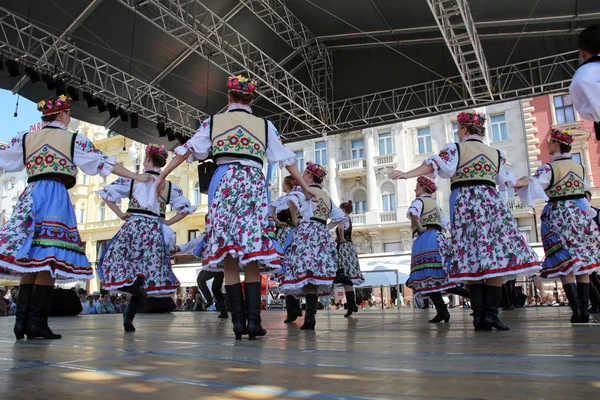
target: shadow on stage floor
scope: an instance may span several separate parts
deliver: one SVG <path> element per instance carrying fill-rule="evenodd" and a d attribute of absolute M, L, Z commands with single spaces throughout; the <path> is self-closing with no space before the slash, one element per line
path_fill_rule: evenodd
<path fill-rule="evenodd" d="M 569 322 L 570 311 L 567 307 L 520 309 L 501 313 L 502 320 L 513 329 L 508 332 L 473 332 L 468 310 L 452 310 L 451 324 L 427 324 L 434 311 L 362 311 L 349 319 L 343 318 L 343 311 L 319 312 L 316 332 L 306 332 L 299 329 L 302 321 L 288 326 L 283 323 L 284 311 L 263 311 L 263 323 L 269 335 L 261 340 L 235 342 L 229 320 L 219 320 L 214 312 L 159 314 L 140 314 L 135 321 L 138 332 L 124 335 L 119 315 L 93 315 L 75 317 L 51 318 L 51 327 L 64 338 L 57 341 L 38 340 L 15 342 L 12 333 L 13 317 L 0 318 L 0 399 L 63 399 L 108 400 L 125 398 L 156 399 L 273 399 L 296 398 L 339 399 L 389 398 L 424 399 L 515 399 L 536 398 L 553 399 L 598 398 L 600 391 L 600 326 L 572 326 Z"/>

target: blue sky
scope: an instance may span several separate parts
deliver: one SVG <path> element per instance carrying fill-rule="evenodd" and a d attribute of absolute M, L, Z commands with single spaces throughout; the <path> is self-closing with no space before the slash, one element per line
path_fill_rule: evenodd
<path fill-rule="evenodd" d="M 29 130 L 30 125 L 40 122 L 40 114 L 36 108 L 36 104 L 22 97 L 20 98 L 19 103 L 18 118 L 14 117 L 15 108 L 17 96 L 13 95 L 11 91 L 0 89 L 0 119 L 2 128 L 0 130 L 0 142 L 8 142 L 18 131 Z"/>

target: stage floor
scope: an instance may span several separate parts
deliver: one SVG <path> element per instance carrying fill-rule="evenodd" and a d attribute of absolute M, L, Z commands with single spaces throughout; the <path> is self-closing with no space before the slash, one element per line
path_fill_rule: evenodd
<path fill-rule="evenodd" d="M 468 310 L 453 309 L 451 324 L 427 324 L 434 311 L 362 311 L 347 320 L 341 311 L 319 312 L 316 332 L 300 331 L 300 323 L 285 326 L 283 311 L 263 311 L 263 320 L 269 336 L 256 341 L 234 341 L 229 320 L 219 320 L 214 312 L 159 314 L 140 314 L 135 321 L 138 332 L 124 335 L 119 314 L 51 318 L 51 327 L 64 338 L 57 341 L 38 340 L 15 342 L 12 332 L 14 317 L 0 318 L 0 399 L 162 399 L 275 399 L 296 398 L 341 399 L 385 398 L 428 399 L 587 399 L 600 398 L 600 326 L 570 326 L 568 307 L 522 309 L 501 313 L 502 320 L 513 329 L 508 332 L 473 332 Z"/>

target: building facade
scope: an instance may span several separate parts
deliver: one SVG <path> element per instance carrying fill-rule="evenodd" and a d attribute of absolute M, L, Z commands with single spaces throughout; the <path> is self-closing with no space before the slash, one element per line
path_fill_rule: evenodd
<path fill-rule="evenodd" d="M 27 184 L 27 176 L 25 171 L 13 172 L 8 172 L 0 169 L 0 227 L 3 226 L 10 216 L 19 197 Z"/>

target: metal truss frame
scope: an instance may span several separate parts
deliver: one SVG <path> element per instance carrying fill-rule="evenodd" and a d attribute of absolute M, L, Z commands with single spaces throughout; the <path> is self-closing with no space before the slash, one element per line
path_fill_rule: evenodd
<path fill-rule="evenodd" d="M 474 103 L 490 100 L 492 89 L 488 66 L 483 51 L 468 4 L 466 0 L 426 0 L 428 5 L 431 10 L 461 77 L 466 89 Z"/>
<path fill-rule="evenodd" d="M 310 131 L 317 132 L 316 127 L 329 131 L 328 122 L 326 118 L 327 102 L 245 37 L 199 0 L 117 0 L 186 46 L 194 48 L 194 52 L 208 60 L 227 73 L 249 72 L 254 76 L 260 77 L 263 89 L 258 93 L 289 116 L 295 119 Z"/>
<path fill-rule="evenodd" d="M 467 92 L 463 90 L 460 76 L 432 81 L 332 102 L 332 113 L 334 117 L 330 126 L 334 133 L 339 133 L 395 123 L 406 120 L 414 119 L 477 107 L 560 91 L 568 90 L 572 76 L 579 65 L 578 52 L 574 51 L 499 67 L 490 70 L 490 75 L 494 84 L 492 88 L 493 96 L 484 101 L 474 102 Z M 321 136 L 305 130 L 293 120 L 281 114 L 269 117 L 282 132 L 282 139 L 287 142 L 303 140 Z"/>
<path fill-rule="evenodd" d="M 70 80 L 73 85 L 89 91 L 127 108 L 131 101 L 131 110 L 136 112 L 141 116 L 154 121 L 167 117 L 170 125 L 188 134 L 192 133 L 208 115 L 181 101 L 167 93 L 75 47 L 64 38 L 58 37 L 40 28 L 0 6 L 0 48 L 8 57 L 13 57 L 21 63 L 36 65 L 39 70 Z"/>

